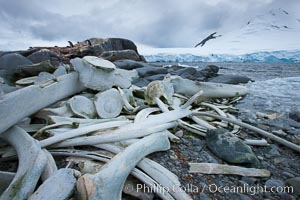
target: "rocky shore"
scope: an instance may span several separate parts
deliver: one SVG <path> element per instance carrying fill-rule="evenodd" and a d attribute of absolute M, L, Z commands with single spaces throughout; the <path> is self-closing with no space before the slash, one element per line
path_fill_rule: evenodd
<path fill-rule="evenodd" d="M 94 38 L 65 47 L 32 47 L 25 51 L 0 52 L 0 114 L 3 118 L 0 122 L 0 177 L 5 179 L 0 180 L 0 199 L 4 199 L 8 196 L 12 199 L 12 194 L 20 194 L 27 189 L 26 181 L 14 192 L 9 185 L 15 184 L 14 176 L 20 179 L 20 167 L 16 161 L 16 154 L 7 143 L 19 145 L 21 141 L 15 141 L 7 135 L 13 133 L 10 127 L 16 124 L 26 131 L 18 130 L 24 134 L 28 132 L 28 145 L 39 144 L 27 148 L 48 150 L 54 156 L 56 169 L 49 170 L 48 177 L 52 184 L 64 180 L 52 179 L 57 171 L 70 178 L 65 185 L 70 187 L 62 199 L 97 199 L 101 194 L 93 195 L 89 187 L 100 187 L 95 178 L 88 179 L 92 172 L 105 180 L 114 177 L 113 172 L 123 176 L 129 185 L 141 184 L 130 168 L 130 179 L 120 172 L 117 159 L 113 159 L 104 167 L 87 156 L 81 160 L 74 155 L 75 150 L 82 151 L 96 152 L 111 157 L 118 152 L 127 150 L 136 143 L 136 149 L 131 152 L 145 151 L 137 144 L 144 141 L 153 142 L 152 148 L 158 145 L 147 158 L 151 159 L 178 176 L 179 186 L 176 181 L 166 185 L 162 177 L 157 178 L 140 165 L 136 168 L 152 178 L 165 189 L 172 190 L 172 184 L 182 195 L 168 190 L 166 196 L 160 194 L 156 191 L 145 192 L 145 185 L 141 191 L 127 191 L 124 185 L 122 199 L 207 199 L 239 199 L 243 200 L 258 199 L 300 199 L 300 155 L 296 150 L 300 144 L 299 130 L 300 124 L 300 113 L 296 110 L 280 117 L 275 113 L 252 113 L 255 117 L 250 119 L 245 113 L 241 113 L 236 107 L 243 99 L 246 93 L 242 85 L 255 80 L 242 75 L 219 74 L 220 66 L 210 65 L 200 69 L 194 66 L 185 66 L 178 64 L 164 66 L 160 63 L 147 63 L 144 57 L 140 55 L 135 44 L 130 40 L 115 38 L 104 39 Z M 120 137 L 127 131 L 129 135 L 124 142 L 111 138 L 99 146 L 80 140 L 80 135 L 44 145 L 42 140 L 49 141 L 65 132 L 69 132 L 96 124 L 96 120 L 107 120 L 103 123 L 119 122 L 121 124 L 105 128 Z M 259 177 L 249 174 L 245 176 L 224 172 L 220 174 L 191 173 L 189 163 L 213 163 L 221 165 L 237 166 L 250 169 L 264 169 L 271 174 Z M 28 96 L 11 103 L 6 101 L 10 97 L 27 88 L 38 86 L 41 91 L 46 90 L 57 83 L 67 82 L 74 77 L 74 82 L 62 84 L 69 91 L 65 93 L 59 90 L 39 95 L 39 91 L 32 93 L 46 103 L 40 105 Z M 203 115 L 201 113 L 216 115 L 240 122 L 239 118 L 260 129 L 267 131 L 273 137 L 265 137 L 256 131 L 226 120 Z M 51 189 L 41 174 L 44 170 L 38 163 L 31 166 L 36 170 L 40 167 L 40 173 L 29 171 L 34 176 L 38 176 L 35 180 L 41 194 Z M 41 197 L 34 188 L 29 188 L 24 198 L 37 199 Z M 138 161 L 128 155 L 122 162 L 129 165 Z M 52 149 L 60 145 L 65 148 L 69 147 L 69 152 L 59 152 Z M 136 118 L 142 111 L 147 109 L 149 117 Z M 166 122 L 152 122 L 156 115 L 169 117 L 159 119 Z M 87 133 L 86 139 L 97 136 L 96 130 Z M 66 167 L 73 170 L 74 175 L 58 170 Z M 130 131 L 137 135 L 144 131 L 151 133 L 137 137 L 130 136 Z M 168 116 L 168 112 L 180 113 L 181 117 Z M 278 122 L 286 124 L 286 128 L 278 128 Z M 25 115 L 14 121 L 12 115 L 21 115 Z M 21 103 L 31 112 L 23 112 Z M 124 128 L 126 123 L 131 123 L 132 128 Z M 146 127 L 134 128 L 139 123 Z M 160 125 L 165 125 L 169 128 L 159 129 Z M 284 140 L 281 144 L 273 138 Z M 21 153 L 16 148 L 19 161 Z M 295 146 L 284 145 L 285 141 Z M 154 138 L 157 131 L 161 136 Z M 32 104 L 32 109 L 24 104 Z M 16 176 L 7 172 L 17 172 Z M 15 104 L 16 108 L 7 108 Z M 65 155 L 65 157 L 55 157 L 58 155 Z M 170 139 L 171 147 L 167 147 Z M 157 165 L 147 163 L 152 167 Z M 152 132 L 156 128 L 161 130 Z M 30 99 L 34 102 L 25 102 Z M 135 157 L 142 156 L 136 153 Z M 61 78 L 68 76 L 67 80 Z M 202 94 L 198 93 L 200 87 Z M 140 157 L 143 158 L 151 152 Z M 9 114 L 3 112 L 14 112 Z M 87 161 L 92 160 L 92 164 Z M 85 168 L 89 164 L 89 169 Z M 33 181 L 28 177 L 28 181 Z"/>

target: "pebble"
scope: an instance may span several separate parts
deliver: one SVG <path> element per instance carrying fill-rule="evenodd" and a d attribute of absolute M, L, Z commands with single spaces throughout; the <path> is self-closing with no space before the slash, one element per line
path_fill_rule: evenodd
<path fill-rule="evenodd" d="M 272 179 L 272 178 L 268 180 L 265 182 L 265 184 L 267 188 L 276 187 L 284 187 L 284 182 L 280 180 L 276 179 Z"/>

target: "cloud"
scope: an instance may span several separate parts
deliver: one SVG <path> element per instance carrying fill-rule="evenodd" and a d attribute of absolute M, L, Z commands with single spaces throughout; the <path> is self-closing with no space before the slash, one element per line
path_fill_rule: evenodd
<path fill-rule="evenodd" d="M 243 24 L 256 15 L 267 11 L 274 7 L 282 7 L 285 9 L 296 13 L 296 7 L 300 5 L 298 0 L 288 0 L 289 3 L 278 0 L 251 0 L 247 1 L 229 0 L 210 0 L 212 1 L 198 0 L 183 1 L 181 0 L 144 0 L 146 1 L 132 0 L 123 1 L 119 0 L 112 0 L 108 1 L 102 0 L 77 0 L 76 3 L 72 0 L 56 0 L 50 1 L 28 0 L 0 0 L 0 22 L 2 39 L 0 41 L 0 47 L 8 43 L 12 42 L 20 44 L 22 40 L 26 40 L 25 44 L 36 41 L 45 41 L 46 43 L 66 41 L 78 41 L 93 37 L 122 37 L 130 39 L 136 42 L 159 47 L 183 47 L 192 46 L 201 39 L 207 35 L 215 31 L 228 31 Z"/>

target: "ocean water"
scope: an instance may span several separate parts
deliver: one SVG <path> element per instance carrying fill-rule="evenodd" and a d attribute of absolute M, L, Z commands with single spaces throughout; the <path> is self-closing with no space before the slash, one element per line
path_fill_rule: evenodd
<path fill-rule="evenodd" d="M 180 63 L 183 65 L 187 65 L 202 69 L 209 64 L 213 64 L 220 67 L 219 74 L 233 74 L 247 76 L 255 81 L 244 85 L 249 88 L 249 93 L 237 106 L 242 113 L 249 113 L 245 116 L 255 119 L 255 113 L 258 112 L 269 114 L 276 112 L 285 115 L 295 110 L 300 110 L 300 63 L 208 63 L 203 62 L 199 63 Z"/>

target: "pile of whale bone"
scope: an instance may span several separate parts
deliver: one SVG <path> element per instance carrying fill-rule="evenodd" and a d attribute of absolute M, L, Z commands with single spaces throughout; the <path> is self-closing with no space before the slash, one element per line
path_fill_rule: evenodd
<path fill-rule="evenodd" d="M 121 199 L 123 192 L 140 199 L 152 199 L 154 195 L 164 199 L 192 199 L 189 195 L 180 189 L 180 183 L 177 176 L 159 164 L 145 157 L 153 152 L 169 150 L 170 146 L 170 140 L 174 142 L 181 140 L 170 131 L 176 126 L 204 137 L 207 130 L 222 127 L 232 129 L 232 133 L 236 134 L 241 127 L 245 127 L 295 150 L 300 151 L 298 146 L 262 130 L 237 120 L 231 113 L 235 110 L 232 104 L 248 93 L 245 86 L 196 82 L 176 76 L 167 75 L 162 81 L 153 81 L 145 88 L 140 88 L 130 83 L 139 76 L 136 71 L 119 69 L 111 62 L 94 56 L 87 56 L 82 58 L 75 58 L 71 60 L 71 65 L 60 65 L 53 74 L 42 72 L 37 76 L 24 78 L 15 82 L 23 88 L 0 96 L 0 155 L 2 160 L 18 160 L 18 168 L 16 173 L 0 171 L 0 200 L 17 199 L 68 199 L 76 194 L 79 199 Z M 153 189 L 154 194 L 136 190 L 135 185 L 136 179 Z M 68 163 L 66 167 L 59 169 L 53 157 L 62 157 Z M 254 144 L 261 140 L 245 140 L 245 143 Z M 164 188 L 175 188 L 172 190 L 164 190 Z M 128 184 L 134 188 L 128 189 Z M 39 119 L 38 123 L 32 119 Z"/>

